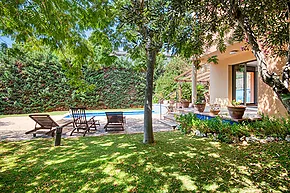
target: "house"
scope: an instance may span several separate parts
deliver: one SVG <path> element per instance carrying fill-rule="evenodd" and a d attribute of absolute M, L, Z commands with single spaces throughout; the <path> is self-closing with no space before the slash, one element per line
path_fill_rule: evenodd
<path fill-rule="evenodd" d="M 228 45 L 226 51 L 222 53 L 211 48 L 201 59 L 202 64 L 207 64 L 207 59 L 212 56 L 216 55 L 218 59 L 218 63 L 216 64 L 210 63 L 210 74 L 209 82 L 210 86 L 209 90 L 210 98 L 210 103 L 213 104 L 217 103 L 223 106 L 228 105 L 233 100 L 239 100 L 248 106 L 258 107 L 258 112 L 272 116 L 273 115 L 286 115 L 287 111 L 271 88 L 262 81 L 258 72 L 257 61 L 250 48 L 248 50 L 244 42 L 241 42 Z M 280 73 L 283 66 L 283 59 L 279 58 L 271 59 L 273 58 L 267 57 L 269 64 L 268 70 Z"/>

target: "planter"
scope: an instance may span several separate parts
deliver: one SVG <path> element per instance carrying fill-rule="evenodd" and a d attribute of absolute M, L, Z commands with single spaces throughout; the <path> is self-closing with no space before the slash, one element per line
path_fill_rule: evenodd
<path fill-rule="evenodd" d="M 229 106 L 227 107 L 230 115 L 232 119 L 242 119 L 243 116 L 246 108 L 246 106 Z"/>
<path fill-rule="evenodd" d="M 206 104 L 205 103 L 203 104 L 195 104 L 196 109 L 200 112 L 203 112 L 205 108 Z"/>
<path fill-rule="evenodd" d="M 218 115 L 220 111 L 221 110 L 210 110 L 210 113 L 213 115 Z"/>
<path fill-rule="evenodd" d="M 190 103 L 189 101 L 182 101 L 181 103 L 183 108 L 188 108 Z"/>

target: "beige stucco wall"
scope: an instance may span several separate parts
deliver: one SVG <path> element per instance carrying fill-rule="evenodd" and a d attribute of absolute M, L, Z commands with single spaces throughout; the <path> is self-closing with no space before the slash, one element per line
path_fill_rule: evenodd
<path fill-rule="evenodd" d="M 226 106 L 232 99 L 232 88 L 231 81 L 232 83 L 231 70 L 231 65 L 237 64 L 249 61 L 256 60 L 254 56 L 251 51 L 242 51 L 241 48 L 244 44 L 242 43 L 237 43 L 228 47 L 225 53 L 215 52 L 203 57 L 201 61 L 205 62 L 209 56 L 218 55 L 219 60 L 218 64 L 210 64 L 210 104 L 217 103 Z M 286 110 L 283 106 L 279 100 L 276 95 L 269 86 L 262 82 L 260 76 L 258 76 L 258 108 L 259 112 L 272 116 L 277 114 L 282 116 L 286 114 Z M 276 72 L 281 71 L 283 65 L 283 61 L 279 58 L 273 59 L 269 58 L 267 62 L 271 65 L 269 65 L 269 69 Z M 237 54 L 229 54 L 233 50 L 237 50 Z"/>
<path fill-rule="evenodd" d="M 272 88 L 265 84 L 259 76 L 258 87 L 258 111 L 265 114 L 272 116 L 287 116 L 287 112 L 286 110 L 272 89 Z M 281 74 L 281 71 L 285 63 L 281 58 L 270 58 L 270 57 L 267 59 L 267 63 L 270 64 L 268 67 L 269 70 L 278 73 L 276 74 Z"/>
<path fill-rule="evenodd" d="M 225 53 L 216 52 L 214 55 L 217 54 L 219 59 L 218 64 L 211 64 L 210 67 L 210 103 L 216 103 L 220 104 L 224 106 L 228 105 L 232 99 L 231 70 L 231 65 L 242 63 L 248 61 L 255 60 L 255 58 L 251 51 L 242 51 L 241 48 L 244 45 L 241 43 L 237 43 L 237 44 L 229 46 L 228 47 Z M 233 50 L 237 50 L 237 54 L 231 54 L 229 53 Z"/>

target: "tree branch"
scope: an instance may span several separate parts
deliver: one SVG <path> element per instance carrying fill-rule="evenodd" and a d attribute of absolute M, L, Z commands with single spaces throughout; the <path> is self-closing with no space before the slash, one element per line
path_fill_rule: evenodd
<path fill-rule="evenodd" d="M 249 43 L 252 47 L 253 53 L 257 59 L 258 61 L 258 66 L 259 72 L 262 78 L 263 82 L 270 86 L 277 95 L 279 99 L 287 110 L 288 114 L 290 114 L 290 100 L 283 100 L 283 96 L 286 95 L 290 95 L 290 93 L 287 86 L 286 88 L 283 82 L 282 82 L 277 74 L 273 72 L 271 73 L 268 72 L 267 65 L 265 62 L 265 57 L 263 53 L 261 51 L 254 33 L 248 20 L 242 13 L 239 9 L 238 5 L 234 3 L 231 6 L 232 13 L 231 11 L 231 17 L 238 22 L 239 26 L 243 29 L 244 33 L 247 35 Z"/>
<path fill-rule="evenodd" d="M 287 9 L 288 15 L 286 19 L 287 19 L 288 25 L 288 39 L 289 37 L 288 42 L 289 40 L 288 45 L 288 54 L 286 64 L 283 69 L 282 78 L 283 83 L 287 89 L 288 88 L 289 88 L 290 69 L 290 1 L 288 1 L 287 4 Z"/>

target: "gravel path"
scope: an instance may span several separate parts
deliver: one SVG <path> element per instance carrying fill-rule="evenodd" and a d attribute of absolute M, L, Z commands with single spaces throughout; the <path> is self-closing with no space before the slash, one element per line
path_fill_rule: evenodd
<path fill-rule="evenodd" d="M 23 117 L 9 117 L 0 119 L 0 141 L 6 140 L 10 141 L 27 140 L 37 138 L 50 138 L 50 136 L 42 135 L 40 134 L 35 137 L 32 136 L 32 134 L 25 134 L 25 132 L 34 128 L 35 122 L 27 116 Z M 144 127 L 143 115 L 137 115 L 135 116 L 126 116 L 125 131 L 111 131 L 105 132 L 104 127 L 106 123 L 106 117 L 96 117 L 96 119 L 99 119 L 101 126 L 95 131 L 93 130 L 85 136 L 95 136 L 111 134 L 118 134 L 143 133 Z M 172 128 L 163 124 L 158 121 L 158 116 L 153 116 L 153 128 L 154 132 L 167 131 L 173 130 Z M 82 136 L 82 133 L 74 133 L 73 136 L 69 136 L 71 129 L 72 131 L 72 126 L 64 127 L 62 136 L 63 138 L 68 137 L 77 137 Z M 69 120 L 64 120 L 62 116 L 51 116 L 53 120 L 54 120 L 61 125 L 67 122 Z"/>

